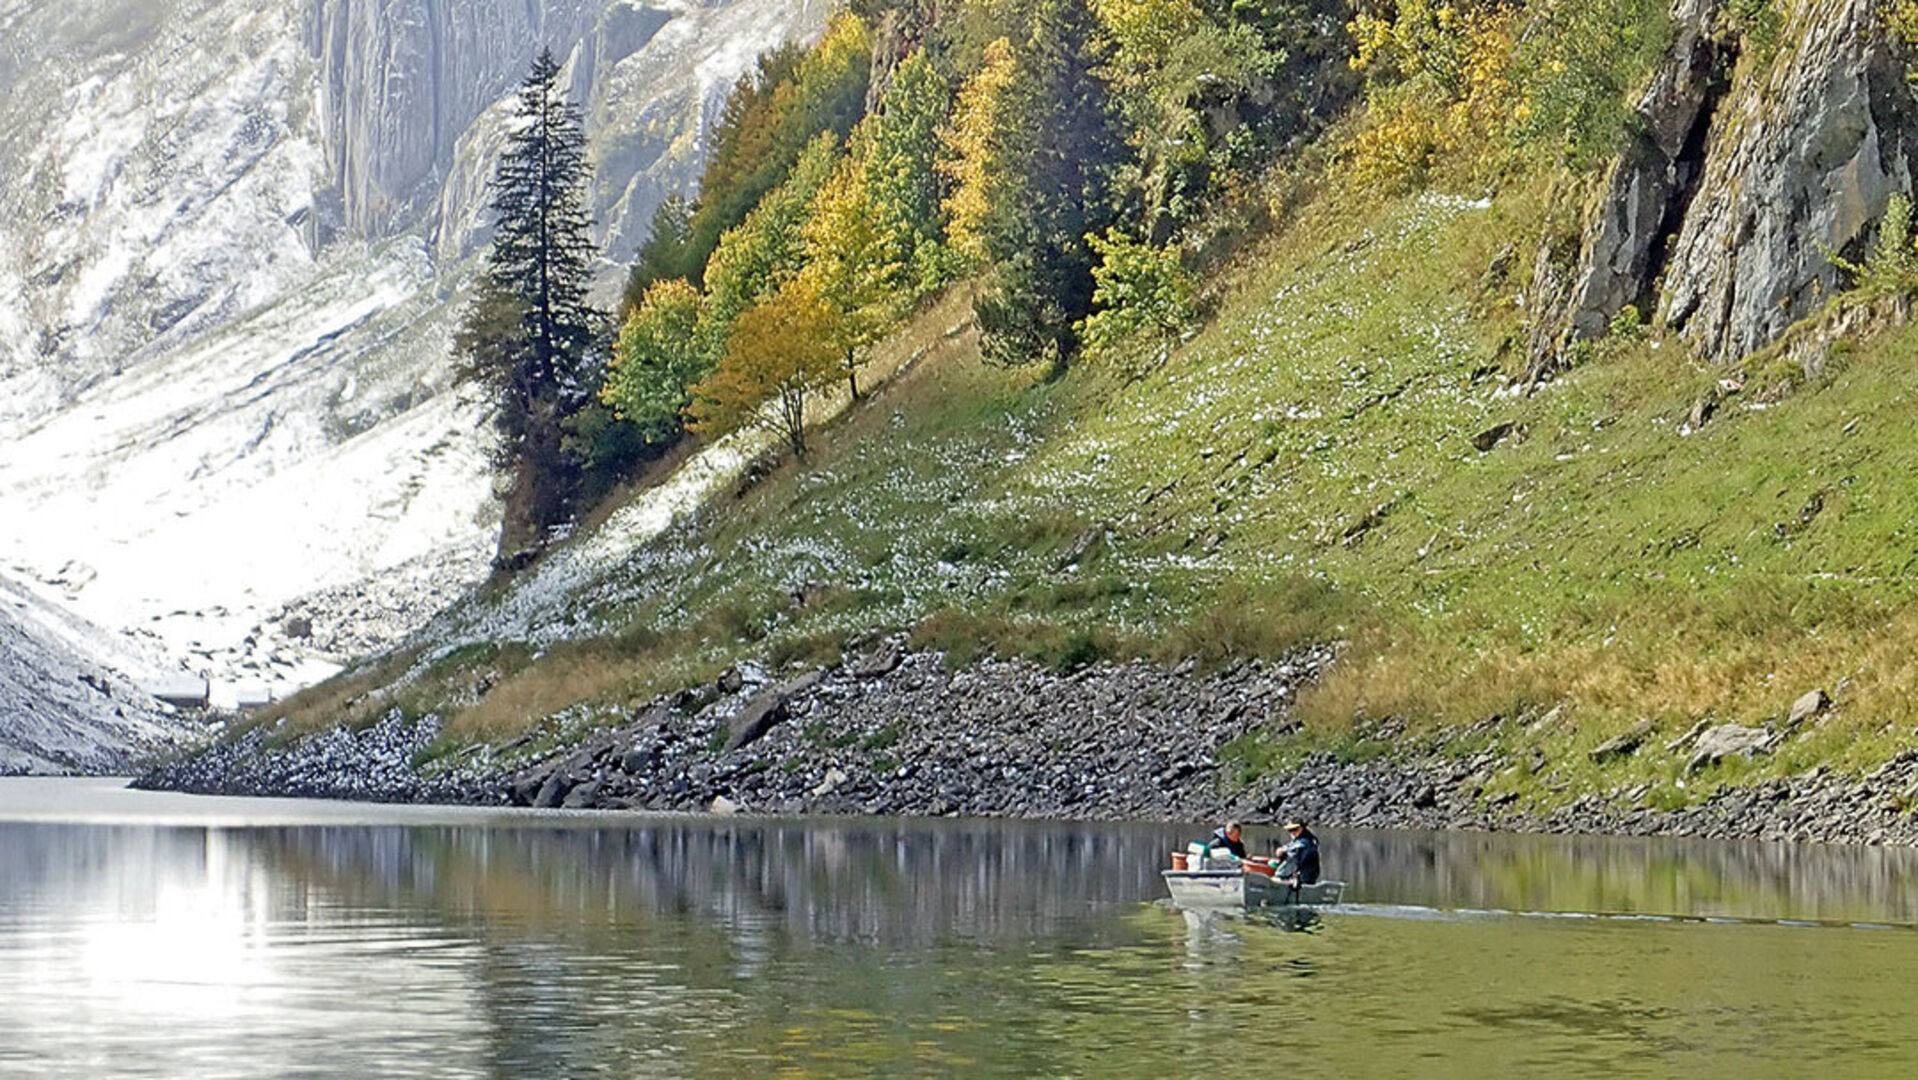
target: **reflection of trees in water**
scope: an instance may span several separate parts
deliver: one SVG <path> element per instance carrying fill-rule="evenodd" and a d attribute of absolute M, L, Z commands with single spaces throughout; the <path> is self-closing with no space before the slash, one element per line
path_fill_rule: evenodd
<path fill-rule="evenodd" d="M 1334 1071 L 1368 1075 L 1377 1048 L 1352 1034 L 1387 1025 L 1426 1052 L 1483 1052 L 1472 1034 L 1523 1020 L 1525 1040 L 1564 1054 L 1640 1054 L 1644 1039 L 1685 1039 L 1731 1058 L 1777 1018 L 1839 1038 L 1850 1018 L 1881 1032 L 1906 1019 L 1897 992 L 1918 969 L 1907 935 L 1743 927 L 1642 927 L 1605 921 L 1327 918 L 1309 934 L 1284 933 L 1253 920 L 1195 920 L 1132 902 L 1160 895 L 1160 861 L 1190 828 L 849 821 L 802 823 L 691 819 L 515 828 L 352 828 L 244 829 L 0 826 L 0 936 L 21 913 L 143 915 L 160 883 L 208 887 L 255 933 L 264 962 L 240 987 L 264 1003 L 196 1034 L 217 1050 L 244 1033 L 285 1048 L 285 1069 L 321 1059 L 354 1065 L 439 1060 L 446 1075 L 842 1076 L 868 1062 L 872 1073 L 1043 1074 L 1072 1062 L 1088 1075 L 1173 1076 L 1229 1047 L 1258 1047 L 1257 1063 L 1301 1053 Z M 1918 921 L 1918 852 L 1679 842 L 1351 833 L 1326 836 L 1329 872 L 1355 882 L 1362 900 L 1455 907 L 1627 910 Z"/>
<path fill-rule="evenodd" d="M 648 921 L 659 915 L 695 915 L 733 939 L 746 966 L 763 954 L 769 933 L 809 941 L 923 944 L 951 938 L 1022 942 L 1083 925 L 1088 911 L 1157 897 L 1166 853 L 1187 830 L 1161 826 L 1123 827 L 1009 823 L 857 822 L 723 822 L 691 820 L 609 828 L 316 828 L 263 830 L 256 835 L 264 855 L 358 898 L 421 904 L 468 918 L 577 926 L 582 913 Z"/>
<path fill-rule="evenodd" d="M 319 885 L 352 904 L 425 908 L 466 921 L 572 931 L 691 914 L 729 944 L 742 971 L 763 959 L 771 935 L 804 941 L 922 944 L 950 938 L 1024 942 L 1081 926 L 1091 909 L 1160 897 L 1165 851 L 1182 845 L 1192 828 L 997 822 L 779 821 L 648 820 L 623 827 L 320 827 L 256 829 L 49 825 L 0 825 L 0 902 L 29 890 L 67 898 L 185 873 L 197 879 L 206 874 L 210 850 L 229 852 L 226 873 L 243 875 L 253 903 L 283 919 L 307 920 Z M 1351 900 L 1432 906 L 1869 920 L 1918 923 L 1918 850 L 1701 841 L 1342 831 L 1327 835 L 1327 874 L 1354 882 Z M 147 890 L 135 888 L 100 898 L 138 905 Z M 256 856 L 277 872 L 255 878 Z"/>
<path fill-rule="evenodd" d="M 1181 845 L 1192 828 L 995 822 L 776 821 L 689 819 L 607 827 L 321 827 L 256 829 L 49 825 L 0 825 L 0 902 L 30 891 L 69 898 L 118 888 L 115 882 L 205 876 L 211 851 L 227 851 L 227 873 L 243 876 L 254 902 L 281 919 L 307 920 L 320 886 L 357 905 L 420 907 L 467 920 L 548 930 L 693 915 L 733 946 L 744 970 L 763 958 L 770 934 L 801 941 L 921 944 L 952 938 L 1021 942 L 1072 929 L 1093 909 L 1160 897 L 1165 851 Z M 1328 874 L 1354 882 L 1351 900 L 1461 907 L 1869 920 L 1918 923 L 1918 850 L 1700 841 L 1342 831 L 1326 836 Z M 112 892 L 113 901 L 138 905 L 146 889 Z M 254 878 L 258 859 L 277 872 Z"/>
<path fill-rule="evenodd" d="M 1187 830 L 995 823 L 795 822 L 651 821 L 628 828 L 275 829 L 256 833 L 256 852 L 287 878 L 310 881 L 343 908 L 416 910 L 474 935 L 481 945 L 474 981 L 490 1035 L 486 1055 L 500 1075 L 566 1075 L 584 1062 L 621 1063 L 647 1074 L 679 1074 L 678 1059 L 700 1062 L 706 1075 L 729 1075 L 727 1062 L 773 1050 L 796 1062 L 857 1044 L 895 1055 L 916 1026 L 935 1022 L 963 1045 L 984 1017 L 1010 1023 L 1029 1005 L 1018 967 L 1026 954 L 1133 941 L 1139 931 L 1107 915 L 1157 894 L 1165 851 Z M 953 990 L 955 961 L 984 996 Z M 951 946 L 960 941 L 984 944 L 994 961 Z"/>

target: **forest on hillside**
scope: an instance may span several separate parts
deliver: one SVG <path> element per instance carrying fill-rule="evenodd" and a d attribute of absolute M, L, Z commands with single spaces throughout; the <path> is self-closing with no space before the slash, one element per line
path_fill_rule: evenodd
<path fill-rule="evenodd" d="M 1918 128 L 1910 60 L 1916 18 L 1900 3 L 1662 5 L 1645 0 L 1293 5 L 1203 0 L 976 0 L 846 7 L 814 45 L 771 52 L 730 95 L 698 197 L 664 205 L 616 312 L 599 317 L 545 417 L 569 498 L 553 501 L 547 545 L 399 652 L 372 658 L 273 713 L 301 728 L 431 716 L 446 724 L 442 752 L 502 738 L 565 746 L 727 671 L 843 671 L 882 637 L 962 671 L 987 660 L 1031 663 L 1063 677 L 1133 660 L 1176 672 L 1338 655 L 1282 712 L 1252 723 L 1217 752 L 1246 784 L 1326 752 L 1357 764 L 1396 754 L 1489 755 L 1468 796 L 1560 807 L 1580 797 L 1671 809 L 1721 789 L 1816 768 L 1874 769 L 1908 750 L 1918 613 L 1909 582 L 1911 300 L 1918 292 L 1909 177 Z M 1716 725 L 1736 727 L 1750 752 L 1701 781 L 1693 744 Z"/>
<path fill-rule="evenodd" d="M 515 544 L 538 537 L 681 438 L 763 425 L 798 456 L 806 454 L 808 398 L 841 383 L 855 396 L 869 351 L 942 288 L 968 283 L 987 361 L 1004 365 L 1147 364 L 1201 321 L 1207 275 L 1279 214 L 1263 178 L 1290 152 L 1332 157 L 1325 181 L 1388 193 L 1427 187 L 1481 197 L 1550 169 L 1574 180 L 1603 170 L 1645 126 L 1632 98 L 1673 44 L 1672 15 L 1656 0 L 1480 0 L 1350 4 L 1333 0 L 864 0 L 837 12 L 818 43 L 768 52 L 732 93 L 714 131 L 698 194 L 662 204 L 630 273 L 619 310 L 599 336 L 575 334 L 567 361 L 540 378 L 568 389 L 547 411 L 544 468 L 528 475 L 507 526 Z M 1778 0 L 1743 0 L 1724 9 L 1713 32 L 1754 51 L 1776 50 L 1784 16 Z M 469 321 L 483 339 L 489 314 L 481 303 Z M 1918 24 L 1897 7 L 1894 27 Z"/>

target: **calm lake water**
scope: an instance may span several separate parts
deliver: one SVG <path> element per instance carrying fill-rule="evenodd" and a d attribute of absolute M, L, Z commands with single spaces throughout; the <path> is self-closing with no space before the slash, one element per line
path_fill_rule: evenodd
<path fill-rule="evenodd" d="M 146 795 L 98 781 L 0 780 L 0 1077 L 713 1077 L 1000 1076 L 1169 1077 L 1255 1074 L 1388 1077 L 1899 1076 L 1918 1063 L 1918 852 L 1403 833 L 1326 833 L 1329 873 L 1353 882 L 1348 904 L 1301 928 L 1189 916 L 1158 903 L 1162 853 L 1201 833 L 1193 826 L 660 818 L 435 810 Z"/>

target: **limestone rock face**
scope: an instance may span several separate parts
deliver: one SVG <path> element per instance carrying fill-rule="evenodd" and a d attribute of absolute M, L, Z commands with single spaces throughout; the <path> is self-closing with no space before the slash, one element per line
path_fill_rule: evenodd
<path fill-rule="evenodd" d="M 701 164 L 704 133 L 725 92 L 763 47 L 813 32 L 824 23 L 824 1 L 732 0 L 719 4 L 683 0 L 543 0 L 515 5 L 476 0 L 308 0 L 304 43 L 318 67 L 319 111 L 327 181 L 311 233 L 316 246 L 336 238 L 379 239 L 400 232 L 425 230 L 440 258 L 456 261 L 472 253 L 485 234 L 486 184 L 511 111 L 513 91 L 537 49 L 549 46 L 566 67 L 572 99 L 585 109 L 595 170 L 591 201 L 612 258 L 624 261 L 643 238 L 652 210 L 669 194 L 690 189 Z"/>
<path fill-rule="evenodd" d="M 1558 366 L 1570 342 L 1602 337 L 1627 304 L 1660 316 L 1702 357 L 1728 361 L 1764 348 L 1843 285 L 1833 255 L 1854 259 L 1866 252 L 1893 193 L 1910 190 L 1918 165 L 1918 99 L 1907 79 L 1908 61 L 1884 29 L 1879 0 L 1811 0 L 1794 6 L 1774 57 L 1740 56 L 1741 43 L 1723 29 L 1719 0 L 1677 0 L 1674 46 L 1638 105 L 1640 133 L 1603 181 L 1589 207 L 1582 236 L 1559 252 L 1548 235 L 1529 292 L 1535 318 L 1527 345 L 1535 378 Z"/>
<path fill-rule="evenodd" d="M 1698 181 L 1704 139 L 1712 118 L 1712 108 L 1723 89 L 1725 48 L 1711 33 L 1717 6 L 1714 0 L 1682 0 L 1676 15 L 1677 32 L 1669 60 L 1656 76 L 1637 107 L 1644 128 L 1613 168 L 1585 243 L 1583 271 L 1564 321 L 1573 339 L 1592 339 L 1604 336 L 1613 318 L 1628 305 L 1646 305 L 1665 253 L 1662 247 L 1686 209 Z"/>
<path fill-rule="evenodd" d="M 563 57 L 581 37 L 592 0 L 542 0 L 536 3 L 497 4 L 478 0 L 314 0 L 307 12 L 306 45 L 319 64 L 319 88 L 328 171 L 340 197 L 344 226 L 357 235 L 381 235 L 431 202 L 460 134 L 522 75 L 531 51 L 546 43 Z"/>
<path fill-rule="evenodd" d="M 1918 164 L 1918 103 L 1906 78 L 1908 62 L 1889 38 L 1876 0 L 1811 0 L 1794 6 L 1778 54 L 1764 70 L 1740 81 L 1717 115 L 1700 189 L 1675 239 L 1668 268 L 1662 314 L 1702 356 L 1730 360 L 1771 343 L 1794 321 L 1807 315 L 1841 284 L 1831 254 L 1861 255 L 1866 249 L 1893 193 L 1910 191 Z"/>

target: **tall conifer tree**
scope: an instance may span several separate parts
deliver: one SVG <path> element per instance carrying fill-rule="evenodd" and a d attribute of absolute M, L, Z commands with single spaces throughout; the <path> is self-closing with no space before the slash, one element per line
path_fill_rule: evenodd
<path fill-rule="evenodd" d="M 1076 324 L 1091 310 L 1093 255 L 1085 236 L 1105 229 L 1114 218 L 1111 180 L 1128 153 L 1107 88 L 1096 72 L 1096 24 L 1085 0 L 1031 0 L 1028 40 L 1014 46 L 1016 66 L 996 89 L 982 135 L 980 205 L 970 221 L 963 206 L 954 207 L 955 222 L 976 232 L 994 268 L 994 283 L 975 303 L 986 357 L 999 362 L 1062 361 L 1077 349 Z M 969 181 L 962 173 L 956 199 L 966 194 Z"/>
<path fill-rule="evenodd" d="M 597 252 L 583 195 L 587 172 L 584 127 L 579 107 L 569 102 L 551 49 L 542 51 L 519 90 L 518 111 L 490 187 L 496 228 L 481 288 L 456 342 L 472 373 L 495 394 L 502 455 L 514 478 L 501 538 L 501 555 L 509 556 L 538 542 L 570 513 L 580 470 L 564 445 L 564 420 L 592 399 L 588 376 L 602 318 L 588 303 L 591 262 Z"/>

